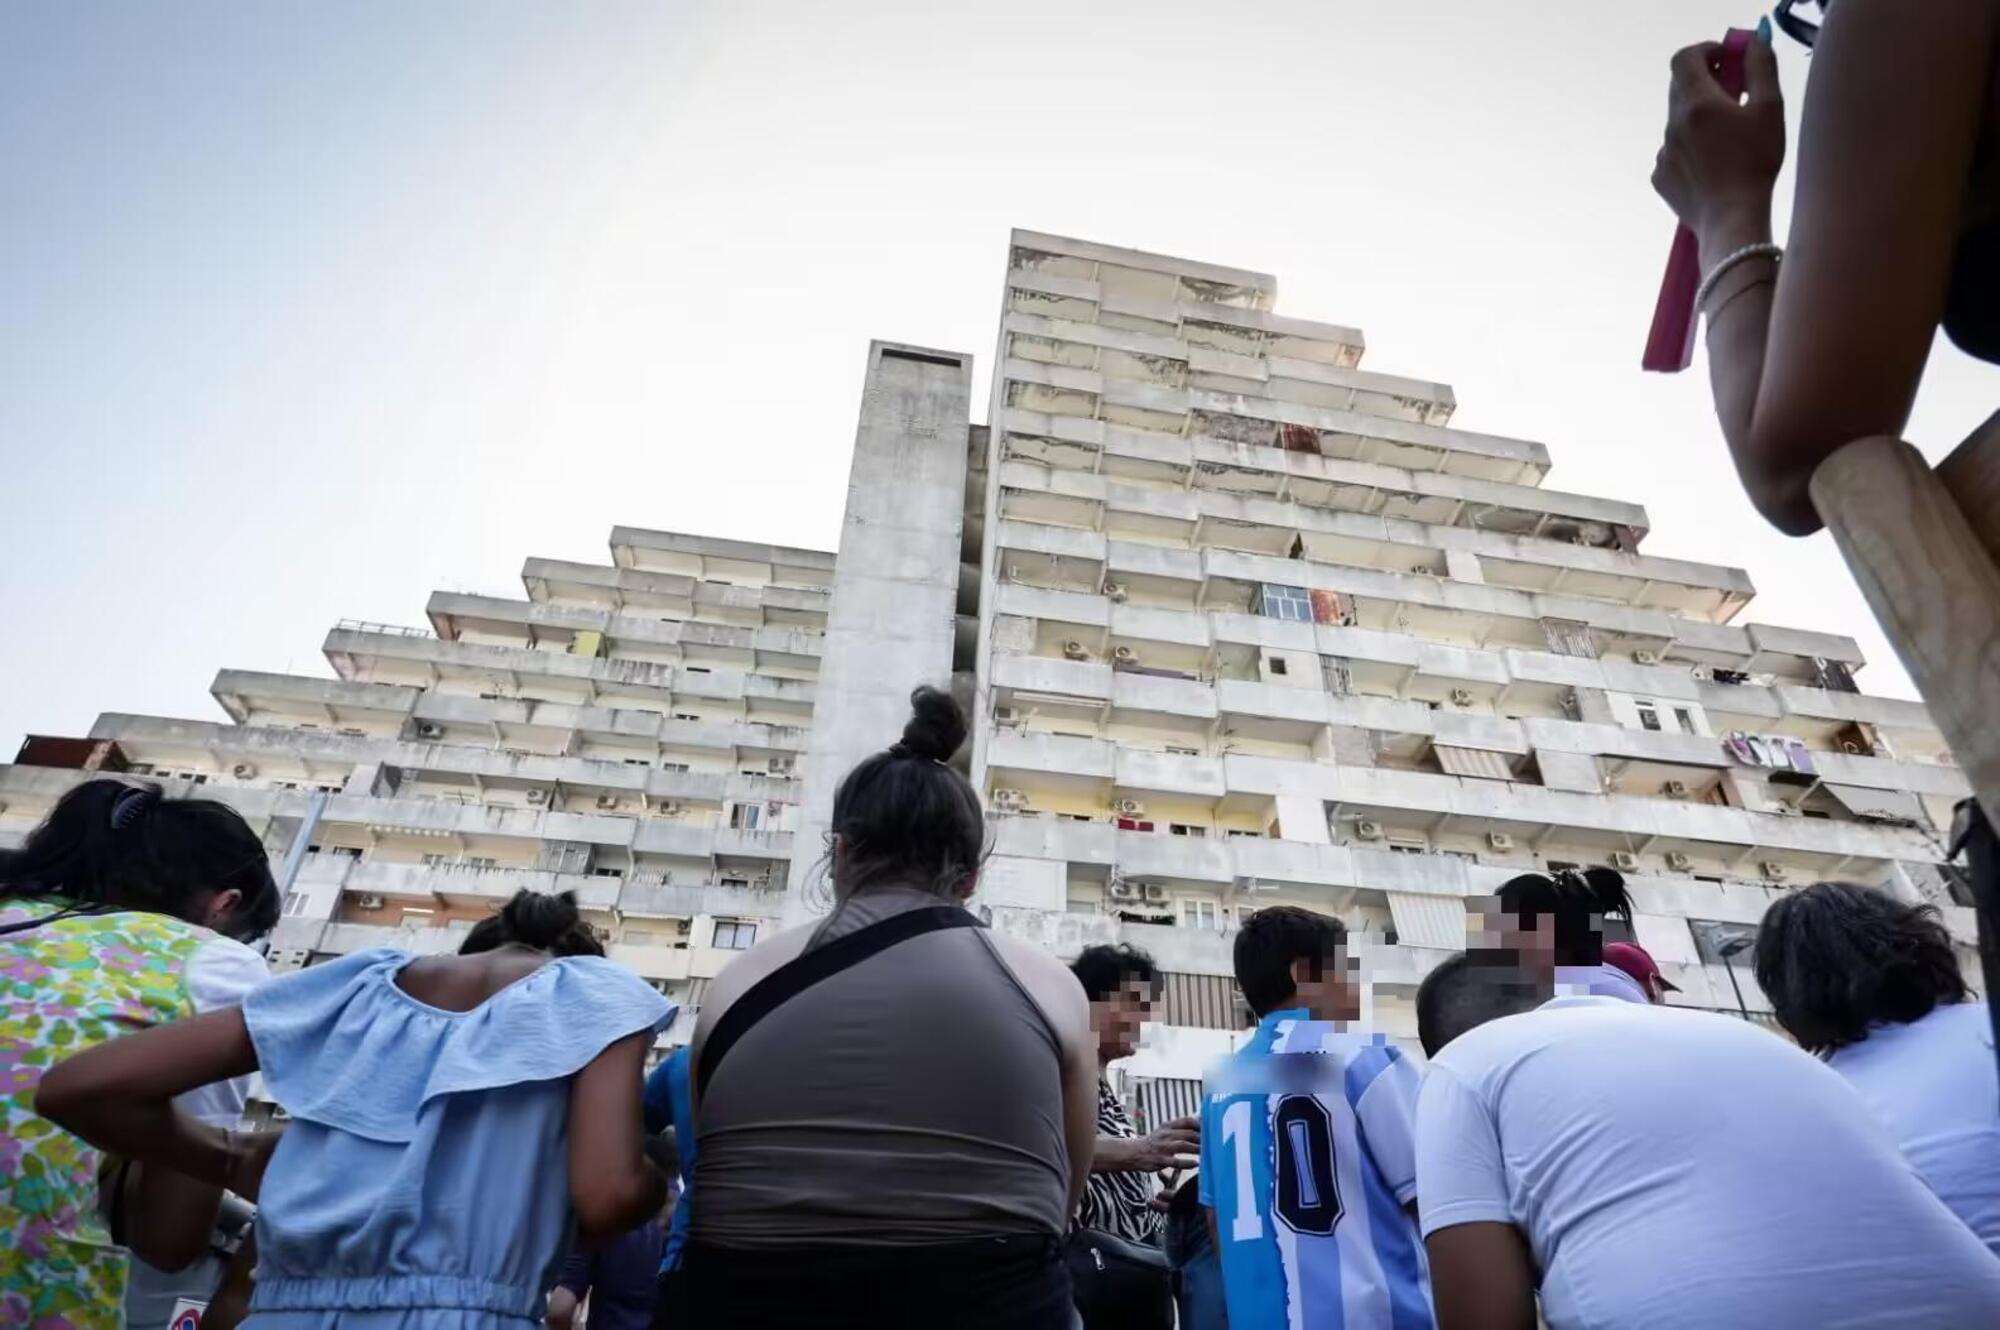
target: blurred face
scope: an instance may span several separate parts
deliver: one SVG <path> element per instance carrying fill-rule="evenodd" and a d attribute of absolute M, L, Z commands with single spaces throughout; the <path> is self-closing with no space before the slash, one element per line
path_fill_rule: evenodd
<path fill-rule="evenodd" d="M 1309 1011 L 1316 1020 L 1353 1021 L 1360 1018 L 1360 983 L 1358 959 L 1349 955 L 1345 948 L 1336 948 L 1333 954 L 1315 961 L 1302 959 L 1292 962 L 1292 973 L 1297 992 L 1295 1004 Z"/>
<path fill-rule="evenodd" d="M 1138 1047 L 1141 1027 L 1149 1017 L 1154 1003 L 1152 984 L 1133 979 L 1103 998 L 1090 1003 L 1091 1025 L 1098 1042 L 1098 1059 L 1101 1066 L 1132 1054 Z"/>
<path fill-rule="evenodd" d="M 1556 937 L 1554 916 L 1546 913 L 1530 919 L 1508 913 L 1495 898 L 1485 897 L 1472 906 L 1470 943 L 1474 949 L 1509 951 L 1520 957 L 1523 964 L 1530 969 L 1553 969 L 1556 962 Z"/>

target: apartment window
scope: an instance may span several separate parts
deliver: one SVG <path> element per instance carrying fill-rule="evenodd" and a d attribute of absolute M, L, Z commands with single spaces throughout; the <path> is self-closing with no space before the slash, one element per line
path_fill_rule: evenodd
<path fill-rule="evenodd" d="M 1066 904 L 1066 912 L 1075 914 L 1088 915 L 1095 915 L 1099 913 L 1099 906 L 1097 901 L 1093 899 L 1077 897 L 1068 897 Z"/>
<path fill-rule="evenodd" d="M 1256 830 L 1251 830 L 1231 828 L 1227 830 L 1227 836 L 1231 838 L 1265 838 L 1263 832 Z"/>
<path fill-rule="evenodd" d="M 747 877 L 725 875 L 718 878 L 718 885 L 724 888 L 749 889 L 751 883 Z"/>
<path fill-rule="evenodd" d="M 497 867 L 497 859 L 489 856 L 469 856 L 462 861 L 466 866 L 477 869 L 492 869 Z"/>
<path fill-rule="evenodd" d="M 1217 902 L 1206 900 L 1181 900 L 1180 905 L 1182 926 L 1215 930 L 1220 927 L 1220 908 Z"/>
<path fill-rule="evenodd" d="M 1396 853 L 1422 855 L 1428 852 L 1428 846 L 1423 840 L 1391 838 L 1388 843 L 1389 850 Z"/>
<path fill-rule="evenodd" d="M 731 805 L 730 818 L 730 828 L 740 830 L 757 830 L 763 810 L 759 805 L 744 803 Z"/>
<path fill-rule="evenodd" d="M 1261 584 L 1261 611 L 1264 617 L 1291 621 L 1312 623 L 1313 617 L 1310 597 L 1304 589 L 1272 584 Z"/>
<path fill-rule="evenodd" d="M 1155 824 L 1149 820 L 1142 820 L 1131 818 L 1121 817 L 1116 819 L 1116 825 L 1120 830 L 1151 832 L 1155 829 Z"/>
<path fill-rule="evenodd" d="M 613 867 L 598 867 L 591 870 L 591 876 L 605 878 L 623 878 L 624 870 Z"/>
<path fill-rule="evenodd" d="M 697 722 L 701 720 L 700 716 L 694 713 L 674 712 L 672 718 L 681 721 Z"/>
<path fill-rule="evenodd" d="M 1275 656 L 1268 659 L 1269 670 L 1273 675 L 1285 677 L 1288 673 L 1288 664 L 1284 658 Z"/>
<path fill-rule="evenodd" d="M 1170 824 L 1170 831 L 1172 835 L 1193 838 L 1206 838 L 1207 829 L 1197 824 Z"/>
<path fill-rule="evenodd" d="M 1191 747 L 1172 745 L 1166 745 L 1163 750 L 1170 755 L 1187 756 L 1199 756 L 1199 750 Z"/>
<path fill-rule="evenodd" d="M 716 920 L 712 944 L 716 949 L 733 950 L 745 950 L 754 945 L 757 929 L 755 922 L 723 920 Z"/>
<path fill-rule="evenodd" d="M 1063 819 L 1087 823 L 1095 820 L 1088 814 L 1060 814 Z"/>
<path fill-rule="evenodd" d="M 651 765 L 645 758 L 626 758 L 621 760 L 625 765 L 645 766 Z"/>
<path fill-rule="evenodd" d="M 661 762 L 660 767 L 661 771 L 676 773 L 686 773 L 691 770 L 690 765 L 686 763 L 674 762 Z"/>
<path fill-rule="evenodd" d="M 1661 731 L 1663 727 L 1657 706 L 1653 702 L 1639 699 L 1636 703 L 1637 714 L 1641 728 L 1650 731 Z"/>
<path fill-rule="evenodd" d="M 306 913 L 310 898 L 306 893 L 295 891 L 286 893 L 283 906 L 283 914 L 287 917 L 300 917 Z"/>
<path fill-rule="evenodd" d="M 1699 733 L 1692 713 L 1687 708 L 1675 708 L 1674 713 L 1681 729 L 1685 734 L 1694 735 Z"/>

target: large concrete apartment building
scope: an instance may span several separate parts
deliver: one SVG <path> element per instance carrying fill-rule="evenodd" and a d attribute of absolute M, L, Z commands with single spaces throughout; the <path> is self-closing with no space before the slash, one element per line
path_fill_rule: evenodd
<path fill-rule="evenodd" d="M 1361 935 L 1380 1027 L 1408 1039 L 1414 985 L 1465 937 L 1466 901 L 1536 866 L 1608 863 L 1625 873 L 1639 907 L 1634 929 L 1690 1004 L 1757 1016 L 1766 1006 L 1734 951 L 1778 892 L 1831 876 L 1934 898 L 1968 947 L 1973 927 L 1936 872 L 1951 806 L 1967 788 L 1921 705 L 1860 692 L 1857 644 L 1831 632 L 1737 622 L 1754 591 L 1742 569 L 1647 555 L 1643 506 L 1549 489 L 1543 445 L 1454 429 L 1448 386 L 1363 370 L 1360 332 L 1277 313 L 1271 276 L 1029 232 L 1014 233 L 985 426 L 971 423 L 972 356 L 884 342 L 871 345 L 839 555 L 617 527 L 608 566 L 528 559 L 520 598 L 435 593 L 423 628 L 341 623 L 323 643 L 333 678 L 221 672 L 212 688 L 225 722 L 104 715 L 86 740 L 33 740 L 0 780 L 0 839 L 18 838 L 87 767 L 134 772 L 231 801 L 264 830 L 280 871 L 295 871 L 273 955 L 288 966 L 368 945 L 455 948 L 465 926 L 520 887 L 577 890 L 617 956 L 694 1009 L 707 979 L 764 931 L 823 908 L 819 855 L 834 782 L 898 732 L 913 683 L 954 679 L 976 720 L 965 768 L 988 802 L 993 850 L 975 902 L 998 927 L 1068 953 L 1093 941 L 1129 940 L 1153 952 L 1167 974 L 1162 1016 L 1132 1072 L 1143 1110 L 1165 1111 L 1241 1021 L 1228 973 L 1231 931 L 1248 911 L 1291 902 L 1337 914 Z"/>

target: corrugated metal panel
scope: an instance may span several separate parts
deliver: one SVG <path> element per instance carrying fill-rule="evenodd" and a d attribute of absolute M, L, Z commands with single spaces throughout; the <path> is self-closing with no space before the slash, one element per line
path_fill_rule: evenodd
<path fill-rule="evenodd" d="M 1459 747 L 1434 743 L 1434 750 L 1445 773 L 1457 776 L 1501 780 L 1512 780 L 1512 755 L 1494 751 Z"/>
<path fill-rule="evenodd" d="M 1399 945 L 1462 951 L 1467 945 L 1467 914 L 1463 900 L 1457 897 L 1392 892 L 1387 895 Z"/>
<path fill-rule="evenodd" d="M 1202 1082 L 1198 1079 L 1147 1078 L 1134 1080 L 1129 1107 L 1136 1130 L 1142 1134 L 1149 1133 L 1165 1123 L 1179 1117 L 1198 1117 L 1201 1109 Z"/>
<path fill-rule="evenodd" d="M 1227 1030 L 1241 1029 L 1246 1021 L 1239 1015 L 1240 999 L 1233 979 L 1227 976 L 1173 972 L 1161 972 L 1162 988 L 1160 1000 L 1155 1009 L 1155 1019 L 1165 1024 Z"/>

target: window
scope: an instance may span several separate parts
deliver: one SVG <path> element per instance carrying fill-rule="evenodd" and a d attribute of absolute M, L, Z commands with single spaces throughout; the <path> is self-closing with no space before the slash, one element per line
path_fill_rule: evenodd
<path fill-rule="evenodd" d="M 623 878 L 624 870 L 612 867 L 598 867 L 591 870 L 591 876 L 605 878 Z"/>
<path fill-rule="evenodd" d="M 497 867 L 497 859 L 489 856 L 468 856 L 461 861 L 467 866 L 478 869 L 492 869 Z"/>
<path fill-rule="evenodd" d="M 1215 930 L 1220 927 L 1220 908 L 1217 902 L 1208 900 L 1193 900 L 1185 899 L 1180 902 L 1181 912 L 1180 922 L 1183 926 Z"/>
<path fill-rule="evenodd" d="M 625 758 L 621 760 L 625 765 L 645 766 L 651 765 L 645 758 Z"/>
<path fill-rule="evenodd" d="M 1682 731 L 1691 736 L 1699 733 L 1692 713 L 1687 708 L 1675 708 L 1674 713 Z"/>
<path fill-rule="evenodd" d="M 731 950 L 745 950 L 754 945 L 757 928 L 755 922 L 723 920 L 717 920 L 714 927 L 713 946 L 718 949 Z"/>
<path fill-rule="evenodd" d="M 1650 731 L 1662 731 L 1662 725 L 1658 709 L 1653 702 L 1645 700 L 1636 700 L 1636 709 L 1641 728 Z"/>
<path fill-rule="evenodd" d="M 695 713 L 675 712 L 672 718 L 680 721 L 699 722 L 702 718 Z"/>
<path fill-rule="evenodd" d="M 731 806 L 729 827 L 740 830 L 757 830 L 763 810 L 758 804 L 739 803 Z"/>
<path fill-rule="evenodd" d="M 1284 676 L 1288 674 L 1288 666 L 1285 658 L 1273 656 L 1268 659 L 1269 670 L 1273 675 Z"/>
<path fill-rule="evenodd" d="M 1231 828 L 1227 830 L 1227 836 L 1231 838 L 1264 838 L 1264 833 L 1257 830 L 1251 830 Z"/>
<path fill-rule="evenodd" d="M 1428 852 L 1427 843 L 1420 839 L 1398 838 L 1390 838 L 1388 846 L 1391 852 L 1406 854 L 1424 854 Z"/>
<path fill-rule="evenodd" d="M 725 875 L 718 878 L 718 885 L 724 888 L 750 889 L 750 882 L 748 877 Z"/>
<path fill-rule="evenodd" d="M 1199 750 L 1191 747 L 1172 745 L 1165 745 L 1164 750 L 1167 754 L 1182 756 L 1199 756 Z"/>
<path fill-rule="evenodd" d="M 1312 623 L 1313 617 L 1310 597 L 1304 589 L 1272 584 L 1261 584 L 1261 612 L 1264 617 L 1291 621 Z"/>
<path fill-rule="evenodd" d="M 1193 838 L 1206 838 L 1207 829 L 1197 824 L 1170 824 L 1170 831 L 1172 835 Z"/>
<path fill-rule="evenodd" d="M 431 867 L 440 867 L 448 862 L 448 856 L 438 852 L 429 852 L 421 855 L 421 861 L 424 866 Z"/>
<path fill-rule="evenodd" d="M 1154 823 L 1149 820 L 1142 820 L 1124 817 L 1120 817 L 1116 819 L 1116 826 L 1122 830 L 1150 832 L 1154 830 Z"/>
<path fill-rule="evenodd" d="M 283 906 L 283 914 L 287 917 L 300 917 L 305 915 L 310 899 L 306 893 L 295 891 L 286 893 Z"/>
<path fill-rule="evenodd" d="M 677 773 L 687 773 L 691 769 L 688 763 L 672 762 L 661 762 L 659 768 L 663 771 Z"/>
<path fill-rule="evenodd" d="M 1068 897 L 1066 904 L 1066 912 L 1074 914 L 1095 915 L 1099 912 L 1098 902 L 1092 899 L 1077 897 Z"/>

